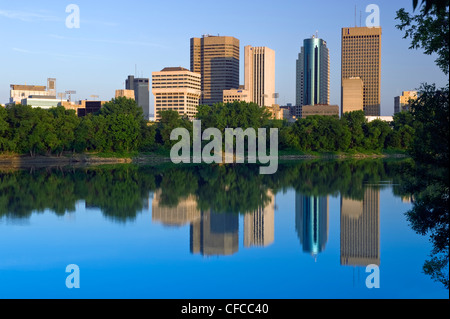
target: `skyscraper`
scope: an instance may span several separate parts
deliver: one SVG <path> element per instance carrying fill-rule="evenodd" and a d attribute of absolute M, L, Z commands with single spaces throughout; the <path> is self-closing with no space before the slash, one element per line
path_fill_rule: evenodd
<path fill-rule="evenodd" d="M 324 104 L 328 106 L 330 99 L 330 70 L 329 51 L 327 47 L 326 41 L 316 37 L 317 36 L 313 36 L 309 39 L 305 39 L 297 60 L 296 69 L 296 106 Z"/>
<path fill-rule="evenodd" d="M 261 106 L 271 106 L 275 104 L 275 51 L 266 47 L 260 47 L 244 46 L 245 56 L 244 81 L 245 88 L 250 94 L 251 101 Z"/>
<path fill-rule="evenodd" d="M 130 74 L 126 81 L 126 90 L 134 90 L 136 103 L 142 108 L 144 117 L 147 121 L 149 119 L 150 113 L 149 87 L 149 78 L 136 78 Z"/>
<path fill-rule="evenodd" d="M 381 27 L 354 27 L 350 28 L 342 28 L 341 75 L 341 87 L 345 79 L 356 77 L 360 77 L 363 83 L 363 108 L 366 116 L 380 116 L 380 99 L 381 57 L 381 37 L 382 31 Z M 343 103 L 341 96 L 341 108 Z"/>
<path fill-rule="evenodd" d="M 191 71 L 197 73 L 201 74 L 201 85 L 202 97 L 200 103 L 203 104 L 212 105 L 223 101 L 223 91 L 226 90 L 239 88 L 239 63 L 240 51 L 239 40 L 233 37 L 225 36 L 217 36 L 205 35 L 201 38 L 191 38 L 190 43 L 191 44 L 190 53 Z"/>

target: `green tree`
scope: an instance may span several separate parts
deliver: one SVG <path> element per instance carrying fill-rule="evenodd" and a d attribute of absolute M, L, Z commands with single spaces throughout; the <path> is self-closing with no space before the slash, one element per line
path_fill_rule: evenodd
<path fill-rule="evenodd" d="M 428 55 L 437 54 L 436 65 L 447 75 L 449 70 L 449 0 L 426 0 L 421 3 L 425 3 L 420 10 L 420 12 L 414 15 L 409 13 L 403 8 L 397 11 L 397 15 L 396 19 L 401 22 L 395 26 L 400 30 L 405 32 L 404 38 L 411 38 L 411 49 L 416 49 L 420 48 L 424 49 L 424 53 Z M 418 9 L 418 0 L 413 0 L 413 5 L 414 9 Z"/>

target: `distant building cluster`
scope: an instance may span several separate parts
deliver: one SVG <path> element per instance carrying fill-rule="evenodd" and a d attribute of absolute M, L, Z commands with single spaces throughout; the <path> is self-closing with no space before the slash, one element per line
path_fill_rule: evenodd
<path fill-rule="evenodd" d="M 190 69 L 179 67 L 165 67 L 160 71 L 152 72 L 152 78 L 140 78 L 130 75 L 125 81 L 125 87 L 115 91 L 115 98 L 123 97 L 135 100 L 142 109 L 145 119 L 160 121 L 160 111 L 172 110 L 191 120 L 195 118 L 198 104 L 212 105 L 216 103 L 251 102 L 268 108 L 274 119 L 283 119 L 292 121 L 314 115 L 342 116 L 344 113 L 361 110 L 369 120 L 378 119 L 390 121 L 390 118 L 380 116 L 381 59 L 381 27 L 350 27 L 341 29 L 341 105 L 330 105 L 330 56 L 326 41 L 316 35 L 304 40 L 296 61 L 296 80 L 295 105 L 280 106 L 276 103 L 279 96 L 276 92 L 275 77 L 275 51 L 267 47 L 254 47 L 248 44 L 244 48 L 244 83 L 240 85 L 240 41 L 234 37 L 205 35 L 190 39 Z M 95 94 L 89 99 L 72 102 L 71 98 L 75 91 L 56 92 L 56 79 L 48 78 L 47 86 L 33 85 L 11 85 L 9 104 L 22 104 L 46 109 L 59 106 L 75 110 L 80 117 L 96 112 L 104 105 L 105 101 L 97 101 Z M 417 98 L 417 91 L 404 91 L 401 96 L 394 97 L 394 113 L 410 110 L 410 103 Z M 154 112 L 150 107 L 150 85 L 153 94 Z"/>

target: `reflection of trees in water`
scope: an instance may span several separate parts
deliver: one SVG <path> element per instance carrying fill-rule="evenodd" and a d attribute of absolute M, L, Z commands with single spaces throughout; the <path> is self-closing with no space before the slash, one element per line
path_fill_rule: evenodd
<path fill-rule="evenodd" d="M 399 162 L 367 161 L 305 161 L 280 165 L 277 173 L 273 175 L 260 175 L 258 165 L 196 165 L 180 166 L 168 165 L 160 168 L 129 165 L 118 165 L 102 167 L 69 169 L 37 169 L 30 171 L 21 171 L 0 173 L 0 216 L 8 216 L 12 218 L 28 218 L 32 212 L 42 212 L 48 209 L 59 215 L 75 211 L 75 203 L 80 200 L 85 200 L 88 207 L 99 207 L 105 215 L 121 221 L 135 218 L 137 213 L 143 209 L 143 200 L 148 199 L 149 192 L 161 189 L 160 205 L 175 207 L 181 199 L 192 195 L 196 197 L 199 210 L 211 209 L 217 212 L 244 213 L 253 211 L 269 204 L 268 189 L 275 193 L 292 187 L 306 195 L 320 196 L 341 193 L 348 197 L 363 198 L 363 183 L 374 183 L 391 178 L 390 174 L 391 166 L 403 165 Z"/>
<path fill-rule="evenodd" d="M 423 267 L 424 273 L 428 274 L 435 280 L 441 282 L 448 290 L 449 286 L 449 178 L 449 174 L 448 167 L 442 167 L 426 165 L 415 165 L 412 161 L 409 167 L 402 167 L 402 171 L 397 174 L 400 178 L 398 185 L 398 194 L 411 194 L 413 201 L 413 206 L 411 210 L 406 213 L 407 220 L 414 231 L 422 235 L 429 235 L 433 247 L 430 255 L 430 259 L 426 260 Z"/>
<path fill-rule="evenodd" d="M 195 194 L 200 209 L 205 210 L 212 209 L 216 212 L 227 212 L 242 213 L 263 207 L 271 200 L 267 195 L 268 189 L 276 192 L 292 187 L 306 195 L 324 195 L 342 193 L 349 197 L 363 198 L 363 183 L 376 183 L 389 177 L 389 167 L 402 164 L 395 162 L 390 164 L 380 161 L 305 161 L 279 166 L 279 171 L 273 175 L 260 175 L 258 165 L 236 165 L 220 166 L 216 165 L 166 166 L 161 168 L 126 165 L 64 170 L 60 169 L 47 169 L 1 173 L 0 198 L 1 215 L 17 218 L 29 217 L 32 212 L 52 211 L 59 215 L 75 210 L 76 201 L 85 200 L 88 206 L 100 208 L 105 215 L 124 220 L 135 217 L 137 212 L 143 209 L 143 199 L 148 198 L 148 193 L 160 188 L 162 192 L 160 201 L 162 205 L 175 207 L 180 199 Z"/>
<path fill-rule="evenodd" d="M 164 207 L 177 207 L 178 203 L 189 196 L 197 202 L 197 209 L 204 211 L 211 210 L 217 213 L 242 213 L 253 212 L 268 205 L 270 201 L 269 190 L 274 194 L 292 188 L 306 196 L 316 196 L 339 195 L 356 200 L 364 200 L 364 184 L 382 185 L 388 182 L 392 183 L 394 195 L 400 197 L 411 196 L 413 200 L 413 207 L 406 215 L 413 229 L 423 235 L 429 234 L 433 244 L 431 259 L 427 260 L 424 266 L 424 272 L 448 286 L 448 169 L 437 169 L 416 166 L 413 161 L 354 160 L 336 161 L 305 161 L 280 164 L 278 172 L 272 175 L 260 175 L 258 165 L 198 165 L 150 167 L 127 165 L 120 165 L 91 168 L 63 169 L 44 169 L 28 171 L 0 172 L 0 217 L 19 218 L 29 218 L 33 212 L 38 213 L 49 210 L 59 215 L 75 211 L 76 201 L 84 200 L 87 206 L 99 208 L 105 216 L 119 222 L 133 220 L 144 207 L 144 201 L 148 199 L 149 193 L 160 189 L 159 206 Z"/>

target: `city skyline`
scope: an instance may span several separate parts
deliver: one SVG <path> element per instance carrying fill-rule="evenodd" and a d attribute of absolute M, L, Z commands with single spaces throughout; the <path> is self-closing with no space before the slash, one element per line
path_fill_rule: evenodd
<path fill-rule="evenodd" d="M 101 100 L 109 100 L 114 97 L 115 89 L 125 89 L 124 80 L 130 73 L 140 77 L 150 78 L 152 73 L 169 65 L 188 67 L 190 58 L 189 49 L 189 39 L 208 33 L 234 37 L 240 40 L 240 85 L 244 82 L 243 48 L 247 45 L 271 47 L 276 53 L 276 90 L 279 94 L 278 105 L 295 104 L 295 62 L 303 40 L 318 32 L 318 36 L 326 40 L 330 53 L 330 104 L 340 105 L 341 42 L 340 33 L 342 28 L 363 24 L 368 14 L 365 9 L 369 2 L 357 4 L 357 14 L 355 20 L 355 4 L 351 2 L 339 3 L 323 1 L 320 18 L 307 15 L 300 21 L 294 17 L 309 9 L 308 4 L 283 1 L 271 10 L 256 8 L 249 3 L 239 4 L 241 10 L 232 10 L 233 5 L 222 10 L 217 10 L 217 4 L 196 1 L 203 18 L 186 25 L 175 23 L 165 29 L 156 26 L 162 22 L 157 12 L 163 12 L 170 4 L 151 4 L 152 10 L 129 11 L 125 8 L 119 10 L 104 3 L 91 3 L 79 1 L 81 20 L 79 29 L 68 29 L 65 25 L 66 14 L 65 6 L 54 2 L 36 4 L 30 3 L 19 8 L 13 3 L 4 3 L 0 8 L 0 33 L 6 44 L 1 54 L 3 76 L 0 83 L 0 103 L 7 103 L 9 99 L 9 86 L 14 83 L 44 85 L 48 77 L 57 78 L 57 91 L 77 90 L 76 99 L 86 99 L 93 94 L 99 95 Z M 415 90 L 424 82 L 443 86 L 447 78 L 434 64 L 435 57 L 425 55 L 419 50 L 409 50 L 410 39 L 402 39 L 403 33 L 395 28 L 395 12 L 403 7 L 412 13 L 412 2 L 407 0 L 393 3 L 382 1 L 376 3 L 380 9 L 380 24 L 383 29 L 381 73 L 381 115 L 392 115 L 394 111 L 393 98 L 405 91 Z M 181 16 L 190 10 L 189 4 L 172 1 L 177 6 L 173 16 Z M 247 16 L 244 9 L 250 6 L 255 10 L 255 15 Z M 29 37 L 27 33 L 32 27 L 35 37 Z M 226 15 L 231 19 L 219 19 L 219 15 Z M 150 95 L 151 111 L 154 107 L 152 95 Z M 138 32 L 130 32 L 131 25 Z M 143 2 L 142 7 L 151 6 Z"/>

